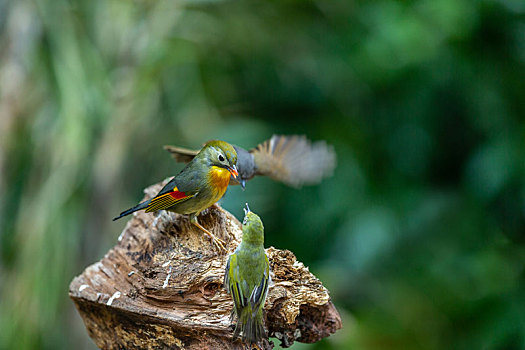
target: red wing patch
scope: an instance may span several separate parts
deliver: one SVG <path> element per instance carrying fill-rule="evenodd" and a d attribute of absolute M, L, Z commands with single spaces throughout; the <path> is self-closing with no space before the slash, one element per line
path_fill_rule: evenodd
<path fill-rule="evenodd" d="M 177 186 L 172 191 L 153 198 L 146 208 L 144 212 L 151 212 L 164 209 L 168 209 L 178 203 L 186 200 L 194 196 L 192 195 L 188 195 L 184 192 L 178 191 Z"/>
<path fill-rule="evenodd" d="M 177 190 L 177 188 L 175 188 L 174 191 L 168 193 L 172 198 L 176 200 L 181 199 L 187 197 L 187 195 L 183 192 Z"/>

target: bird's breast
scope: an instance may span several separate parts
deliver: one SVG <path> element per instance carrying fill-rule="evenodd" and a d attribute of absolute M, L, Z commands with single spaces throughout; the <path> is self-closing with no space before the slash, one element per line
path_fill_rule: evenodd
<path fill-rule="evenodd" d="M 222 197 L 222 196 L 226 190 L 229 183 L 231 174 L 228 170 L 217 166 L 212 166 L 212 167 L 208 175 L 208 181 L 216 195 Z"/>

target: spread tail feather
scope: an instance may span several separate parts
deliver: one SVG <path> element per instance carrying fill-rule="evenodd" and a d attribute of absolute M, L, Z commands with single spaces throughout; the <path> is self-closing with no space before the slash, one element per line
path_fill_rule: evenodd
<path fill-rule="evenodd" d="M 147 200 L 147 201 L 140 203 L 133 207 L 120 213 L 120 215 L 112 219 L 113 221 L 117 220 L 134 212 L 143 209 L 145 209 L 151 201 L 152 200 Z"/>
<path fill-rule="evenodd" d="M 262 307 L 258 311 L 252 312 L 251 307 L 245 307 L 242 311 L 237 323 L 233 336 L 234 342 L 240 335 L 243 341 L 251 344 L 255 344 L 267 336 L 263 324 L 263 320 Z"/>

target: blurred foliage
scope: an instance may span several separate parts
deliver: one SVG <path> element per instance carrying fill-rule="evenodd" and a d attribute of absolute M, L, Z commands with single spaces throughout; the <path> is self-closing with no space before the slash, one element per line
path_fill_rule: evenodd
<path fill-rule="evenodd" d="M 141 199 L 143 188 L 181 170 L 161 148 L 166 143 L 196 148 L 208 139 L 221 138 L 249 148 L 277 133 L 304 133 L 313 139 L 326 139 L 335 146 L 339 162 L 334 176 L 318 186 L 295 190 L 263 178 L 250 181 L 244 193 L 238 187 L 230 189 L 221 204 L 240 218 L 246 201 L 266 222 L 266 244 L 293 250 L 327 286 L 344 319 L 344 329 L 316 345 L 294 344 L 295 349 L 525 349 L 525 22 L 525 1 L 515 0 L 239 1 L 5 0 L 0 5 L 0 349 L 94 349 L 67 293 L 69 281 L 113 246 L 125 222 L 111 222 L 111 217 Z"/>

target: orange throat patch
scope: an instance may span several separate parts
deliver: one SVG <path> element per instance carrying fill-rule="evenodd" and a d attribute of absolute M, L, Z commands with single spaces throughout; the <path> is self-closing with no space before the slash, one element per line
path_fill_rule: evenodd
<path fill-rule="evenodd" d="M 214 192 L 218 195 L 222 197 L 227 188 L 230 181 L 230 176 L 231 176 L 230 172 L 226 169 L 216 166 L 212 166 L 208 176 L 209 182 Z"/>

